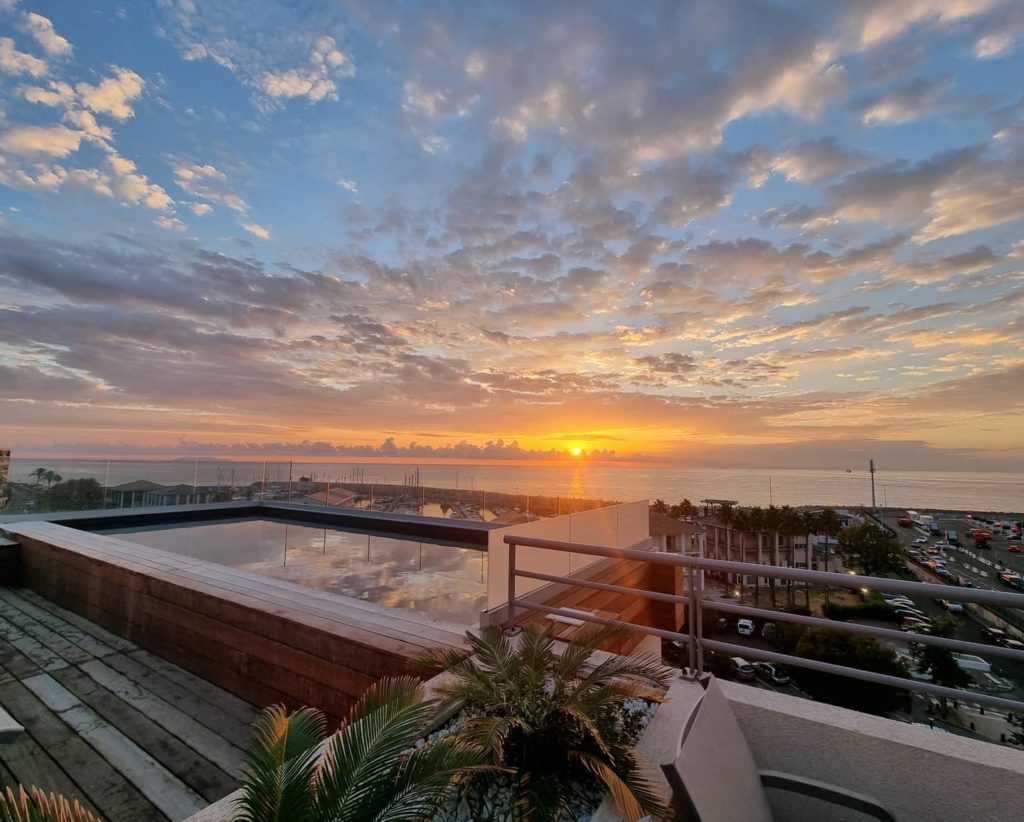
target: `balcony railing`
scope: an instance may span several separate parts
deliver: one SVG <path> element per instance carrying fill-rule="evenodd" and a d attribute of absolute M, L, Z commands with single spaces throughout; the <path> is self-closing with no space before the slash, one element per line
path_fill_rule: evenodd
<path fill-rule="evenodd" d="M 704 648 L 904 689 L 1024 713 L 1024 702 L 987 694 L 961 690 L 909 678 L 903 678 L 703 637 L 703 608 L 747 617 L 794 623 L 905 642 L 909 640 L 962 653 L 982 654 L 1024 662 L 1024 651 L 919 633 L 858 624 L 719 601 L 704 603 L 704 570 L 777 578 L 839 588 L 868 588 L 884 592 L 914 594 L 973 603 L 1024 609 L 1024 594 L 831 572 L 814 571 L 631 549 L 621 549 L 512 535 L 503 537 L 509 548 L 507 625 L 515 624 L 517 608 L 576 620 L 616 626 L 683 643 L 688 651 L 689 670 L 704 672 Z M 578 576 L 557 576 L 516 567 L 516 546 L 679 567 L 686 571 L 688 595 L 672 594 L 598 582 Z M 631 623 L 581 611 L 548 606 L 534 598 L 517 597 L 515 583 L 517 578 L 629 595 L 687 606 L 686 633 Z"/>

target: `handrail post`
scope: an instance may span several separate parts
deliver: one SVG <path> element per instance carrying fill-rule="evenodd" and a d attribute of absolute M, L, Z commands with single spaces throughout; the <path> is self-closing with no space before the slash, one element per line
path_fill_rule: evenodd
<path fill-rule="evenodd" d="M 688 650 L 689 674 L 692 676 L 697 669 L 696 658 L 695 629 L 695 625 L 697 617 L 697 608 L 694 595 L 694 569 L 691 565 L 687 570 L 688 617 Z"/>
<path fill-rule="evenodd" d="M 695 592 L 691 592 L 691 600 L 695 601 L 696 611 L 696 622 L 695 626 L 697 671 L 698 675 L 704 674 L 703 644 L 703 569 L 695 570 L 695 575 L 697 582 L 697 588 Z"/>
<path fill-rule="evenodd" d="M 514 627 L 515 623 L 515 608 L 514 604 L 515 596 L 516 542 L 508 542 L 508 575 L 507 608 L 506 623 L 509 628 Z"/>

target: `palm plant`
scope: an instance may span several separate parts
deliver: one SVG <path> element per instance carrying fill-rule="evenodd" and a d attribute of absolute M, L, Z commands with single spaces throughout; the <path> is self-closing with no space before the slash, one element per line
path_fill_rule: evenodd
<path fill-rule="evenodd" d="M 427 655 L 423 661 L 447 669 L 454 679 L 442 689 L 463 701 L 469 715 L 456 734 L 469 745 L 490 750 L 493 763 L 516 771 L 516 820 L 557 820 L 566 806 L 569 786 L 575 781 L 598 779 L 610 793 L 621 815 L 633 821 L 649 813 L 660 819 L 665 810 L 663 798 L 622 728 L 622 706 L 630 698 L 641 697 L 656 700 L 672 673 L 652 657 L 611 655 L 587 671 L 587 662 L 600 643 L 619 632 L 603 626 L 588 626 L 577 633 L 560 656 L 556 651 L 552 632 L 529 626 L 516 638 L 507 637 L 498 627 L 489 626 L 479 636 L 468 634 L 472 655 L 465 657 L 455 649 L 440 649 Z"/>
<path fill-rule="evenodd" d="M 39 467 L 35 469 L 31 472 L 31 476 L 35 477 L 35 485 L 40 485 L 41 481 L 45 476 L 47 472 L 46 468 Z"/>
<path fill-rule="evenodd" d="M 414 748 L 436 710 L 437 701 L 424 701 L 423 685 L 410 676 L 383 680 L 370 688 L 354 707 L 338 732 L 327 738 L 325 716 L 317 709 L 305 708 L 289 715 L 281 705 L 267 707 L 255 724 L 237 818 L 243 822 L 362 822 L 366 819 L 393 822 L 420 822 L 431 819 L 449 796 L 457 789 L 458 783 L 481 767 L 486 753 L 450 736 Z"/>
<path fill-rule="evenodd" d="M 27 790 L 19 784 L 16 794 L 12 787 L 7 787 L 5 792 L 0 793 L 0 822 L 99 822 L 98 818 L 76 800 L 72 802 L 63 796 L 55 793 L 48 794 L 34 786 Z"/>

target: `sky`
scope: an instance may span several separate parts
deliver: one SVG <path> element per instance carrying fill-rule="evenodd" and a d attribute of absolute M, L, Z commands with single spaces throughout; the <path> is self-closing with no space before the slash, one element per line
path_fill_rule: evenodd
<path fill-rule="evenodd" d="M 457 2 L 160 0 L 146 2 L 0 0 L 0 443 L 19 453 L 365 455 L 403 458 L 554 459 L 579 450 L 581 459 L 720 465 L 837 467 L 874 454 L 896 469 L 1018 470 L 1024 466 L 1024 10 L 1019 0 L 689 0 L 685 2 Z"/>

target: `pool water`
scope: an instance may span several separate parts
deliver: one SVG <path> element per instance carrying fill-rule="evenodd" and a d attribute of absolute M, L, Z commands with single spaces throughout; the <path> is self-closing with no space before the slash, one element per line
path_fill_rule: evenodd
<path fill-rule="evenodd" d="M 99 532 L 162 550 L 188 556 L 391 607 L 411 610 L 437 621 L 454 623 L 462 627 L 475 626 L 486 601 L 487 552 L 481 549 L 393 536 L 266 519 L 248 519 L 202 523 L 107 529 Z"/>

